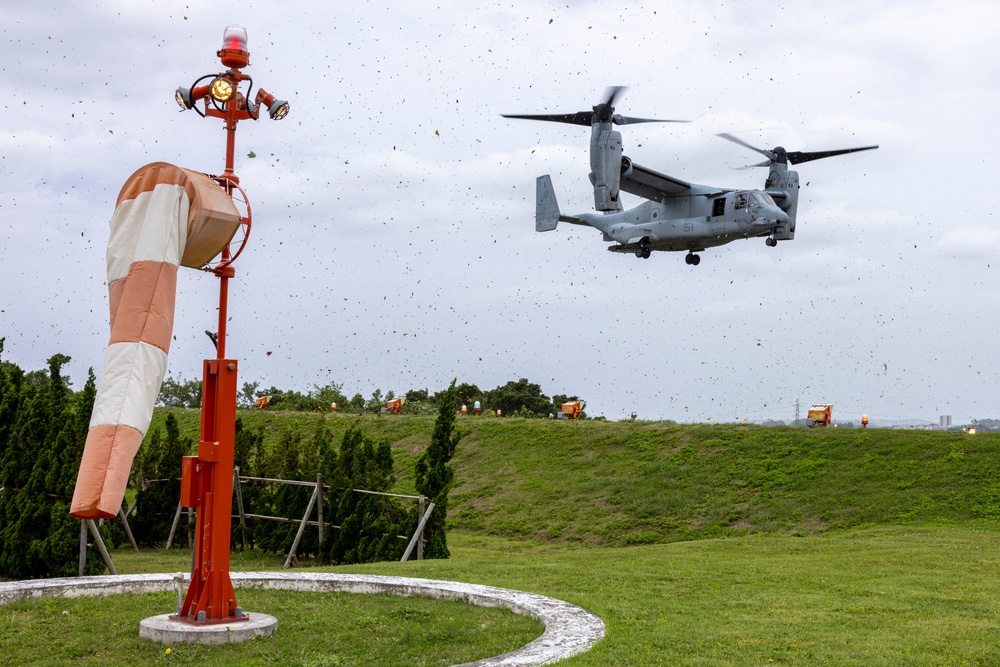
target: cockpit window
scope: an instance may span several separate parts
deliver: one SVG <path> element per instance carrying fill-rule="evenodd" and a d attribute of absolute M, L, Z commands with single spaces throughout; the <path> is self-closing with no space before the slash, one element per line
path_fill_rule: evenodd
<path fill-rule="evenodd" d="M 774 206 L 776 205 L 771 196 L 765 193 L 757 191 L 750 193 L 750 206 L 767 205 Z"/>

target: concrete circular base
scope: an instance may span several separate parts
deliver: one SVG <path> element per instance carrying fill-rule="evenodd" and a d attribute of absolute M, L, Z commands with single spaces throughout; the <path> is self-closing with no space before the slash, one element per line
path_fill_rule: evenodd
<path fill-rule="evenodd" d="M 164 614 L 143 619 L 140 623 L 139 633 L 140 637 L 168 645 L 180 643 L 199 643 L 207 645 L 238 643 L 250 640 L 256 637 L 271 636 L 277 627 L 277 619 L 271 615 L 256 613 L 247 613 L 248 619 L 235 622 L 230 626 L 222 623 L 214 624 L 196 625 L 170 619 L 170 614 Z"/>
<path fill-rule="evenodd" d="M 521 591 L 457 582 L 389 576 L 298 572 L 235 572 L 230 575 L 236 589 L 259 588 L 295 591 L 342 592 L 368 594 L 411 595 L 461 601 L 480 606 L 500 606 L 538 619 L 546 626 L 543 634 L 525 646 L 505 654 L 470 663 L 462 667 L 525 667 L 548 664 L 588 650 L 604 637 L 605 627 L 600 618 L 577 606 L 561 600 Z M 143 575 L 123 575 L 0 582 L 0 605 L 11 602 L 61 596 L 68 597 L 142 593 L 174 590 L 174 577 L 169 574 L 147 574 Z"/>

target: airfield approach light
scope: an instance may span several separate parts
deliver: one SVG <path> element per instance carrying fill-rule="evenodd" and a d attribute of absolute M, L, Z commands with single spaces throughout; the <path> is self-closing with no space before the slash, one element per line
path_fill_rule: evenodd
<path fill-rule="evenodd" d="M 236 87 L 231 80 L 224 76 L 219 76 L 214 79 L 210 85 L 210 94 L 213 100 L 220 103 L 226 103 L 233 99 L 236 93 Z"/>
<path fill-rule="evenodd" d="M 228 245 L 223 248 L 218 265 L 205 268 L 219 278 L 218 331 L 211 335 L 216 347 L 216 359 L 205 359 L 203 376 L 202 437 L 197 456 L 186 457 L 181 476 L 184 506 L 196 508 L 196 535 L 190 584 L 184 601 L 172 619 L 195 624 L 231 623 L 248 619 L 237 604 L 229 571 L 235 436 L 233 432 L 237 395 L 236 377 L 238 361 L 226 357 L 228 281 L 236 275 L 233 263 L 246 245 L 252 224 L 249 201 L 234 171 L 236 127 L 240 120 L 257 120 L 259 103 L 252 103 L 253 79 L 240 70 L 250 64 L 246 29 L 239 26 L 228 26 L 224 32 L 222 48 L 216 52 L 226 71 L 199 76 L 190 87 L 176 88 L 175 100 L 183 110 L 194 109 L 199 116 L 223 119 L 226 133 L 225 171 L 214 179 L 229 196 L 242 202 L 248 214 L 242 218 L 243 242 L 233 253 Z M 256 98 L 264 100 L 272 118 L 281 119 L 288 113 L 289 104 L 260 90 Z M 266 408 L 268 397 L 260 397 L 255 407 Z M 247 93 L 239 91 L 245 81 Z"/>
<path fill-rule="evenodd" d="M 207 96 L 209 92 L 209 86 L 202 85 L 190 88 L 180 87 L 175 91 L 175 100 L 184 110 L 193 108 L 196 103 Z"/>
<path fill-rule="evenodd" d="M 290 110 L 290 106 L 287 101 L 278 99 L 273 95 L 261 88 L 258 92 L 255 100 L 257 105 L 262 105 L 267 107 L 269 115 L 273 120 L 280 120 L 285 118 Z"/>

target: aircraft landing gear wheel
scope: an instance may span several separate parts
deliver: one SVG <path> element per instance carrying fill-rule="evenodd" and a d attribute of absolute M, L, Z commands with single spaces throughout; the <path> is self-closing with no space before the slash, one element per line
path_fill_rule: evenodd
<path fill-rule="evenodd" d="M 638 247 L 635 252 L 636 257 L 644 259 L 648 259 L 651 255 L 651 250 L 647 247 Z"/>
<path fill-rule="evenodd" d="M 685 258 L 685 262 L 689 265 L 697 266 L 700 263 L 701 259 L 699 255 L 693 253 L 689 253 Z"/>
<path fill-rule="evenodd" d="M 765 241 L 765 244 L 770 247 L 775 247 L 777 244 L 777 240 L 771 237 L 767 237 Z"/>

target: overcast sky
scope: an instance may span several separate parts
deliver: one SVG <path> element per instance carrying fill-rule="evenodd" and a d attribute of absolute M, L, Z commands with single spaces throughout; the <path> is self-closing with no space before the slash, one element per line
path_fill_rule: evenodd
<path fill-rule="evenodd" d="M 7 336 L 3 358 L 34 370 L 56 351 L 72 356 L 67 370 L 79 388 L 90 366 L 99 372 L 108 336 L 105 254 L 109 222 L 120 186 L 136 168 L 160 160 L 213 174 L 223 170 L 225 136 L 221 121 L 178 110 L 172 92 L 222 68 L 215 54 L 227 24 L 247 27 L 253 82 L 292 103 L 287 119 L 239 123 L 236 170 L 252 204 L 254 230 L 231 286 L 229 355 L 240 360 L 241 380 L 303 391 L 334 381 L 348 394 L 445 388 L 452 378 L 488 389 L 525 376 L 548 394 L 579 394 L 591 415 L 694 421 L 793 419 L 796 403 L 833 402 L 835 419 L 970 418 L 999 417 L 1000 223 L 994 215 L 1000 144 L 1000 4 L 970 0 L 836 3 L 698 2 L 283 2 L 203 3 L 137 0 L 66 2 L 6 2 L 0 9 L 0 336 Z M 626 154 L 636 162 L 691 182 L 728 187 L 763 187 L 765 170 L 735 170 L 761 156 L 713 136 L 727 131 L 761 147 L 815 150 L 880 144 L 879 150 L 804 164 L 796 239 L 771 249 L 759 238 L 708 250 L 697 267 L 685 265 L 683 253 L 656 253 L 648 260 L 608 252 L 598 231 L 569 225 L 541 235 L 534 231 L 534 177 L 549 172 L 564 213 L 592 208 L 587 127 L 502 119 L 501 114 L 586 111 L 617 83 L 631 86 L 616 110 L 625 115 L 693 119 L 691 123 L 622 127 Z M 181 381 L 200 377 L 201 359 L 215 355 L 204 329 L 216 329 L 217 279 L 200 271 L 182 270 L 168 374 Z"/>

